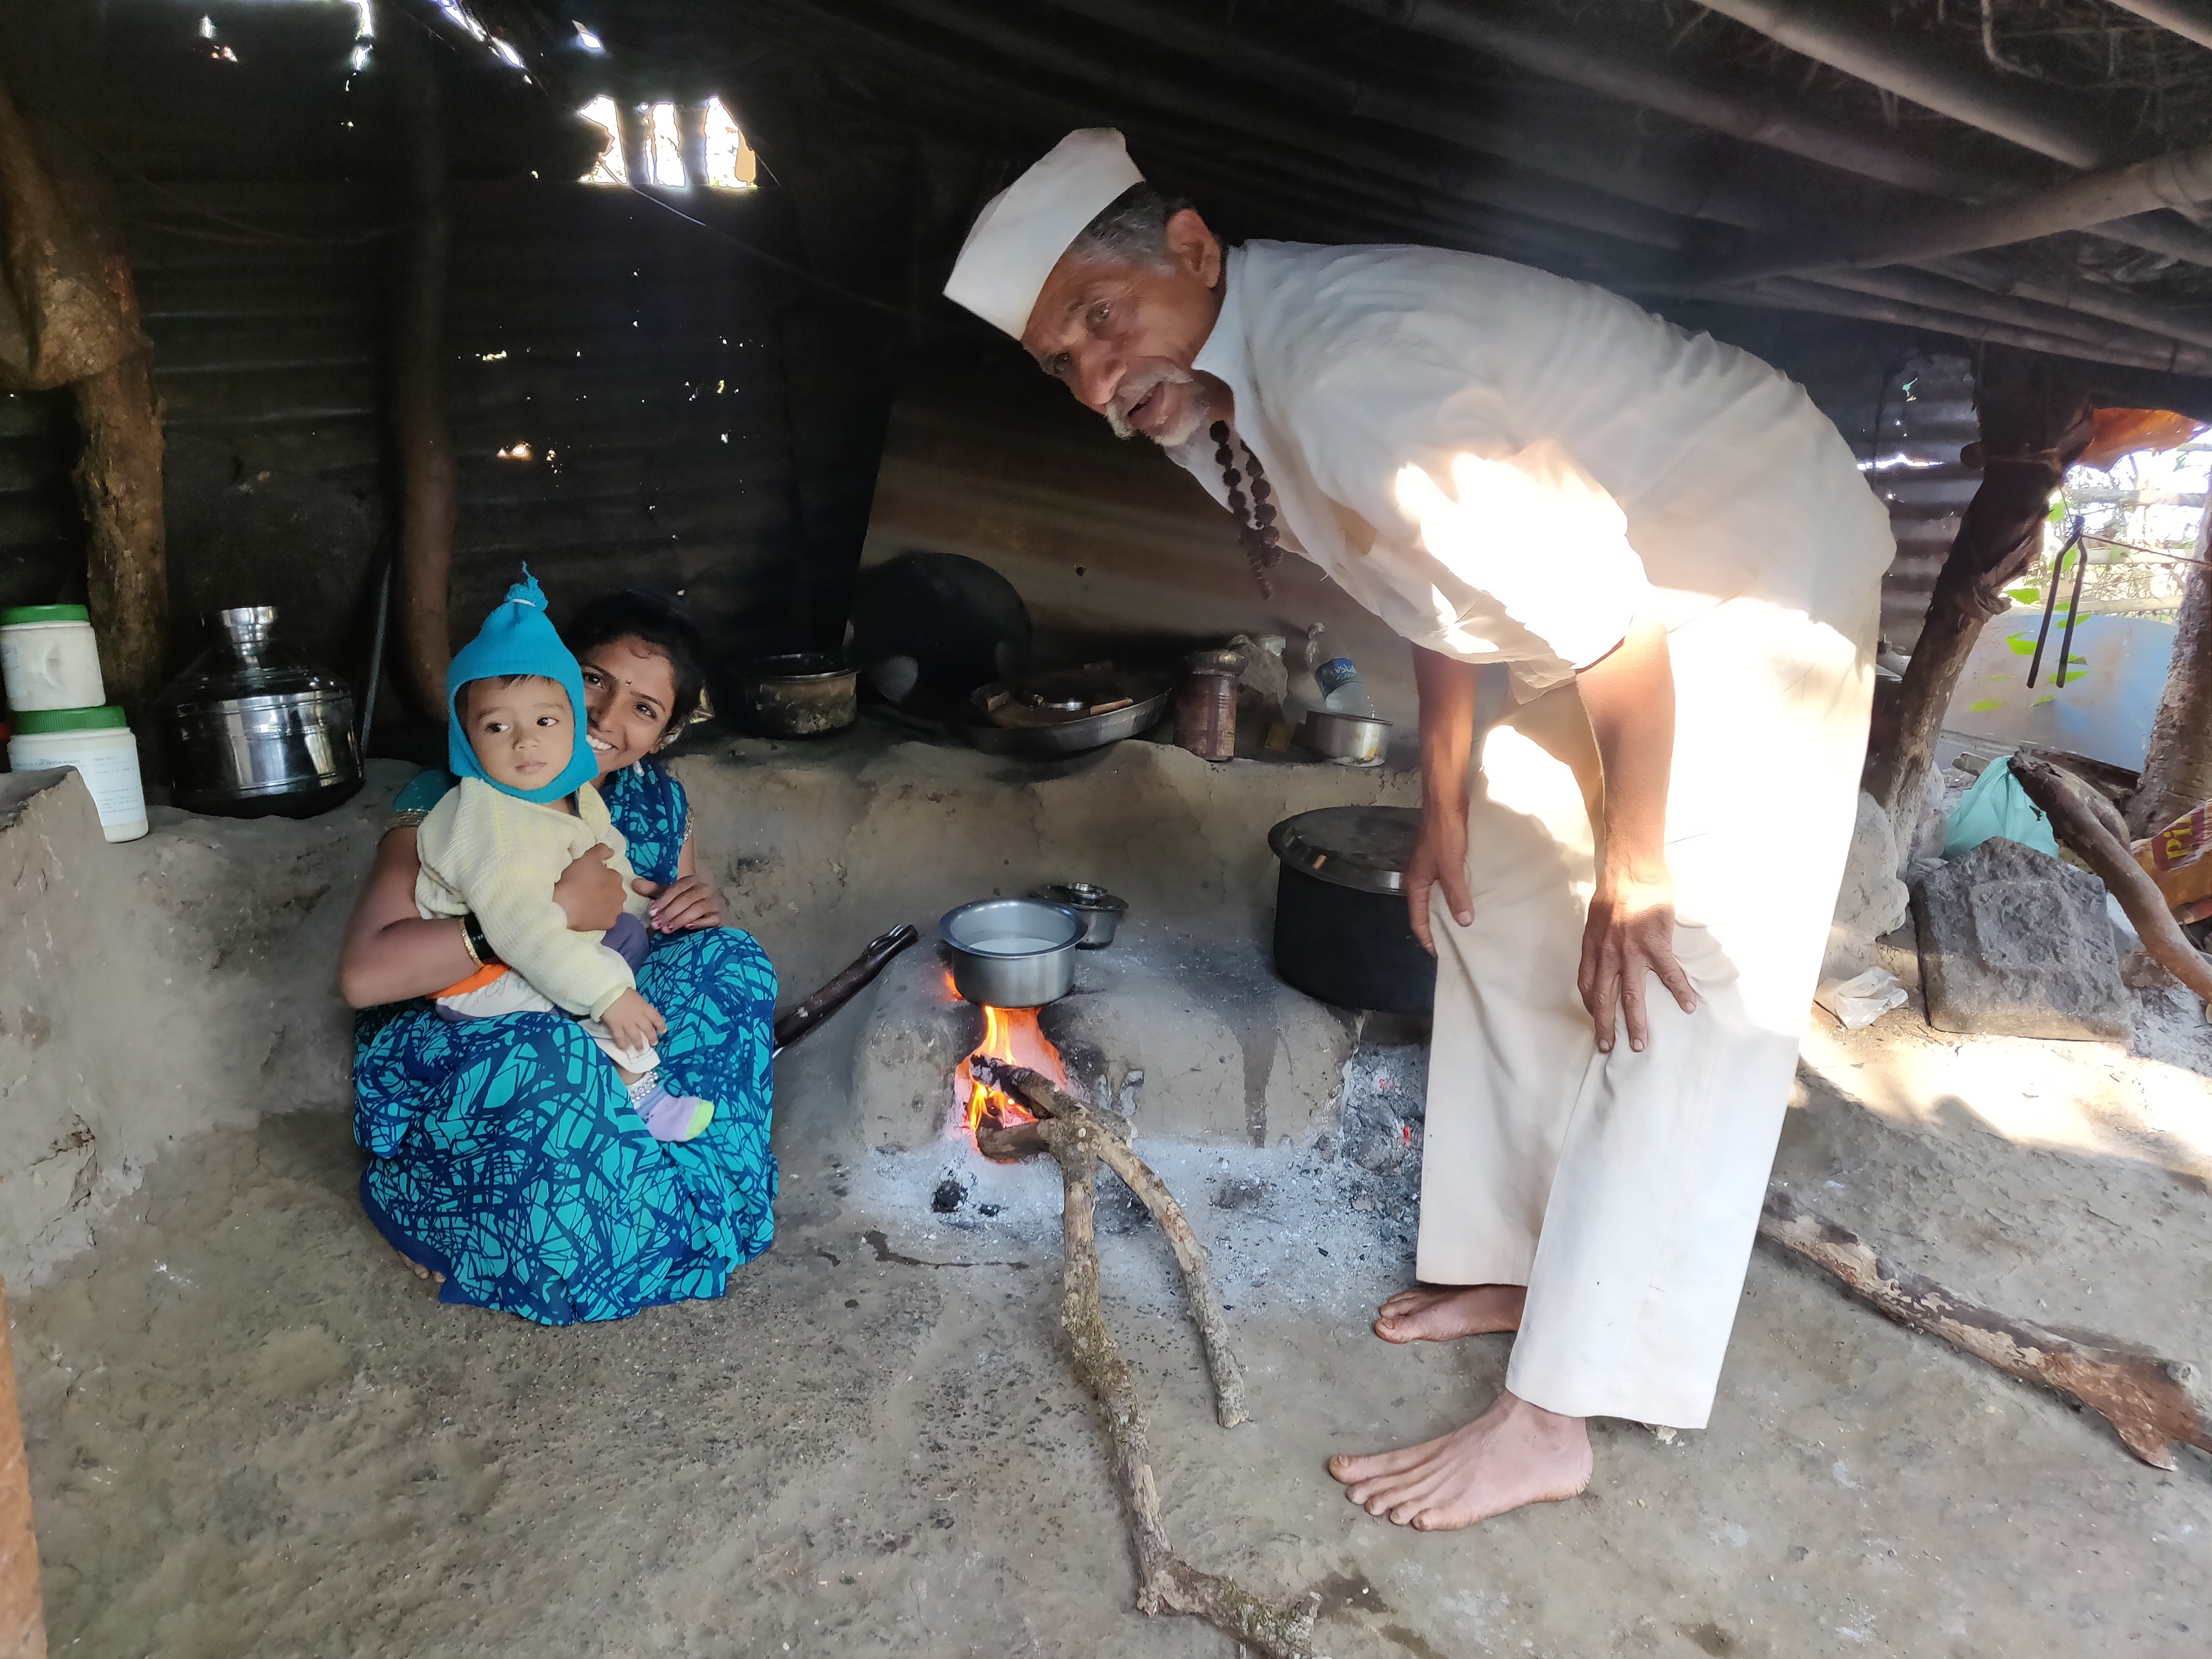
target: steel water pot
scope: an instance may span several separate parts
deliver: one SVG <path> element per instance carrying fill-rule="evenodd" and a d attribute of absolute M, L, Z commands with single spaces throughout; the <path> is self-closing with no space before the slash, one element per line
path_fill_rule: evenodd
<path fill-rule="evenodd" d="M 278 616 L 274 606 L 248 606 L 221 611 L 211 619 L 217 638 L 207 651 L 156 699 L 158 720 L 172 772 L 172 803 L 185 811 L 230 817 L 311 817 L 349 799 L 362 786 L 363 772 L 352 691 L 343 679 L 289 660 L 272 637 Z"/>

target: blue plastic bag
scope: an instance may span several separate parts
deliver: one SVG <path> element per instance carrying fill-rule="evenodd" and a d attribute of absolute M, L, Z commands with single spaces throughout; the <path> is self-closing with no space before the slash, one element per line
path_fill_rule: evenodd
<path fill-rule="evenodd" d="M 2046 816 L 2033 803 L 2005 762 L 1994 760 L 1986 767 L 1948 817 L 1943 850 L 1945 860 L 1956 859 L 1987 840 L 2003 837 L 2055 857 L 2059 849 Z"/>

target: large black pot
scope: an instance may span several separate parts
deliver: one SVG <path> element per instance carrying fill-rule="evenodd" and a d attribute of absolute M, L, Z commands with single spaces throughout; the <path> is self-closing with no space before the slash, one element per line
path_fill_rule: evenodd
<path fill-rule="evenodd" d="M 1418 840 L 1419 812 L 1407 808 L 1335 806 L 1300 814 L 1275 824 L 1268 841 L 1280 864 L 1274 942 L 1275 969 L 1288 984 L 1320 1000 L 1345 1007 L 1425 1016 L 1432 1012 L 1437 965 L 1413 933 L 1405 892 L 1405 872 Z"/>

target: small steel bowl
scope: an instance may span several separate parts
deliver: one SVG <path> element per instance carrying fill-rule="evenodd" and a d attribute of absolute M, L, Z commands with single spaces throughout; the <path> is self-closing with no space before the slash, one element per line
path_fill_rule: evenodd
<path fill-rule="evenodd" d="M 1039 1006 L 1066 995 L 1072 986 L 1076 951 L 1086 931 L 1084 919 L 1066 908 L 1030 898 L 994 898 L 960 906 L 941 917 L 939 932 L 951 962 L 954 987 L 963 999 L 981 1006 L 1012 1008 Z"/>
<path fill-rule="evenodd" d="M 1091 950 L 1103 948 L 1113 943 L 1120 921 L 1128 908 L 1126 901 L 1089 882 L 1043 884 L 1033 890 L 1032 896 L 1073 913 L 1085 923 L 1085 932 L 1079 948 Z"/>
<path fill-rule="evenodd" d="M 1392 726 L 1385 720 L 1316 709 L 1308 714 L 1300 733 L 1301 742 L 1315 753 L 1350 764 L 1364 766 L 1379 764 L 1383 758 Z"/>

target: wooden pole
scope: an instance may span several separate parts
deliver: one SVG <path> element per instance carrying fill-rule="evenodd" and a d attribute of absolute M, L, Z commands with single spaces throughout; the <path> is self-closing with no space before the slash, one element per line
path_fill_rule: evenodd
<path fill-rule="evenodd" d="M 87 245 L 3 80 L 0 82 L 0 253 L 14 301 L 15 326 L 0 330 L 0 382 L 16 391 L 56 388 L 110 367 L 143 343 L 134 322 L 119 313 L 99 258 Z"/>
<path fill-rule="evenodd" d="M 151 694 L 159 679 L 165 653 L 168 608 L 163 489 L 165 442 L 146 336 L 120 222 L 103 178 L 62 131 L 27 122 L 0 84 L 0 263 L 8 273 L 7 319 L 0 322 L 0 383 L 27 389 L 69 385 L 84 441 L 74 476 L 87 526 L 88 598 L 108 700 L 128 706 Z"/>
<path fill-rule="evenodd" d="M 155 693 L 162 674 L 169 616 L 164 495 L 165 442 L 161 402 L 153 380 L 153 356 L 131 266 L 120 211 L 94 162 L 61 130 L 42 126 L 37 137 L 51 176 L 70 204 L 70 216 L 131 345 L 112 364 L 74 380 L 70 388 L 83 443 L 73 476 L 87 525 L 88 599 L 109 702 L 132 707 Z"/>
<path fill-rule="evenodd" d="M 2152 731 L 2141 781 L 2128 805 L 2127 826 L 2137 838 L 2152 834 L 2203 801 L 2212 799 L 2212 571 L 2203 562 L 2212 557 L 2212 512 L 2201 518 L 2193 552 L 2197 562 L 2187 573 L 2167 678 Z"/>
<path fill-rule="evenodd" d="M 39 1559 L 33 1529 L 27 1468 L 10 1347 L 4 1283 L 0 1283 L 0 1659 L 45 1659 L 47 1652 L 40 1591 Z"/>
<path fill-rule="evenodd" d="M 391 76 L 395 180 L 403 226 L 396 239 L 390 325 L 389 412 L 398 477 L 399 685 L 419 717 L 442 724 L 447 718 L 444 681 L 451 657 L 448 606 L 457 485 L 453 453 L 441 395 L 442 326 L 447 251 L 447 159 L 436 71 L 413 18 L 399 5 L 379 6 L 379 52 Z"/>
<path fill-rule="evenodd" d="M 88 612 L 97 641 L 106 693 L 111 703 L 133 707 L 157 690 L 165 654 L 168 607 L 163 485 L 165 441 L 148 354 L 134 352 L 111 368 L 72 383 L 71 389 L 84 445 L 72 475 L 86 518 Z"/>
<path fill-rule="evenodd" d="M 1899 730 L 1893 744 L 1874 758 L 1866 787 L 1895 821 L 1922 786 L 1957 680 L 1985 622 L 2007 608 L 2002 590 L 2022 572 L 2039 550 L 2050 495 L 2094 434 L 2087 396 L 2063 380 L 2051 362 L 1993 343 L 1985 348 L 1977 386 L 1983 480 L 1965 514 L 1937 583 L 1900 690 Z"/>

